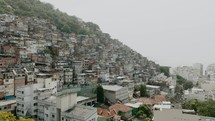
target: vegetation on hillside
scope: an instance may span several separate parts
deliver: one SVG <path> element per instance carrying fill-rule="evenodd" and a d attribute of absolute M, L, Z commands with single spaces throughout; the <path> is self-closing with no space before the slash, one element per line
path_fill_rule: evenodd
<path fill-rule="evenodd" d="M 190 89 L 194 87 L 192 86 L 194 86 L 192 82 L 187 80 L 184 78 L 178 75 L 175 77 L 177 77 L 177 81 L 176 79 L 177 83 L 175 89 L 175 98 L 174 98 L 176 102 L 183 102 L 183 98 L 184 90 Z"/>
<path fill-rule="evenodd" d="M 62 12 L 59 10 L 54 8 L 51 4 L 47 3 L 44 3 L 38 0 L 0 0 L 0 14 L 10 14 L 20 16 L 35 17 L 48 20 L 57 27 L 57 28 L 63 32 L 65 32 L 69 33 L 73 32 L 77 34 L 85 34 L 96 33 L 100 32 L 100 30 L 99 26 L 95 24 L 90 22 L 86 23 L 84 22 L 80 19 L 74 16 L 70 16 L 66 13 Z"/>
<path fill-rule="evenodd" d="M 187 80 L 184 78 L 178 75 L 177 76 L 177 83 L 178 85 L 182 85 L 184 90 L 190 89 L 193 88 L 194 85 L 193 84 L 191 81 Z"/>
<path fill-rule="evenodd" d="M 165 76 L 170 77 L 170 75 L 169 68 L 171 67 L 164 66 L 160 66 L 160 68 L 159 69 L 162 74 L 163 72 Z"/>

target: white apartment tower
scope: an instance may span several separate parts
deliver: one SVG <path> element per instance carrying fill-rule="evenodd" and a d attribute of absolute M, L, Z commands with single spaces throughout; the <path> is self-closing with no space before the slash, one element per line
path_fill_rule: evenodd
<path fill-rule="evenodd" d="M 202 77 L 203 73 L 203 64 L 198 63 L 194 63 L 196 64 L 193 64 L 193 68 L 197 70 L 200 76 L 201 75 Z"/>

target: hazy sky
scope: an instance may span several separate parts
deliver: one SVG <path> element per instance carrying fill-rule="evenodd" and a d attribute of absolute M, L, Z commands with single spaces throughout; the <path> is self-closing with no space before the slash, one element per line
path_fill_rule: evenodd
<path fill-rule="evenodd" d="M 184 65 L 191 65 L 197 62 L 207 65 L 215 62 L 215 1 L 213 0 L 41 0 L 50 3 L 64 12 L 66 12 L 70 15 L 74 15 L 85 21 L 90 21 L 98 24 L 103 31 L 110 34 L 114 38 L 118 39 L 138 52 L 161 65 L 177 66 Z"/>

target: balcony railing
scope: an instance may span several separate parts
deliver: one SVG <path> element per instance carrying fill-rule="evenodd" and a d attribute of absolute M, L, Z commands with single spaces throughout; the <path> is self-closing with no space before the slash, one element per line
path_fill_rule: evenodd
<path fill-rule="evenodd" d="M 65 87 L 58 88 L 57 91 L 57 95 L 62 95 L 68 93 L 74 93 L 80 91 L 80 88 L 76 86 L 63 86 Z"/>

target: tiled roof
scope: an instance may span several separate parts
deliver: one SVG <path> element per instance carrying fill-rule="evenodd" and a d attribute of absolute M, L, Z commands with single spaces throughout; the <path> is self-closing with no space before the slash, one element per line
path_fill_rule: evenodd
<path fill-rule="evenodd" d="M 153 98 L 143 98 L 145 97 L 137 99 L 135 102 L 143 102 L 143 103 L 152 105 L 158 103 L 163 102 L 161 101 L 166 101 L 166 100 L 165 96 L 161 95 L 157 95 Z"/>
<path fill-rule="evenodd" d="M 154 103 L 154 99 L 148 98 L 140 98 L 135 101 L 136 102 L 143 102 L 145 104 L 153 105 Z"/>
<path fill-rule="evenodd" d="M 117 103 L 109 107 L 110 110 L 114 110 L 115 112 L 119 112 L 119 111 L 123 112 L 127 112 L 133 109 L 123 104 L 117 104 Z"/>
<path fill-rule="evenodd" d="M 101 116 L 106 118 L 110 118 L 114 117 L 115 113 L 115 112 L 107 110 L 108 109 L 98 108 L 97 109 L 97 114 Z"/>

